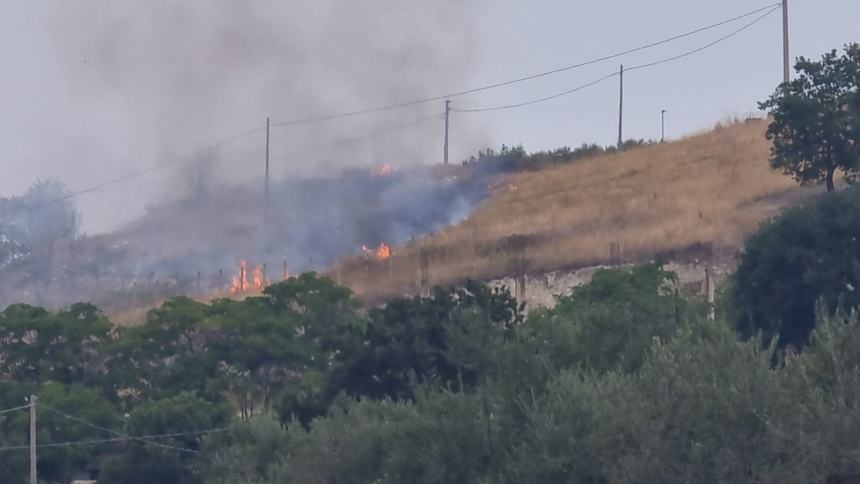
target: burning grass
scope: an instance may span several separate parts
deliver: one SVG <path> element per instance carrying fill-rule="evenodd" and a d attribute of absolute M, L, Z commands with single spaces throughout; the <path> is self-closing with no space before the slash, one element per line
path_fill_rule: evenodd
<path fill-rule="evenodd" d="M 382 261 L 369 256 L 343 259 L 332 268 L 330 275 L 351 288 L 362 298 L 377 301 L 394 295 L 417 294 L 423 286 L 459 282 L 469 277 L 484 280 L 513 274 L 590 266 L 611 261 L 612 256 L 627 261 L 637 261 L 708 246 L 723 254 L 735 254 L 760 223 L 788 205 L 802 201 L 820 190 L 799 187 L 789 178 L 768 167 L 769 142 L 765 138 L 766 120 L 752 120 L 725 126 L 675 142 L 589 158 L 536 171 L 517 173 L 498 185 L 516 189 L 498 189 L 467 220 L 436 235 L 391 249 L 390 256 Z"/>

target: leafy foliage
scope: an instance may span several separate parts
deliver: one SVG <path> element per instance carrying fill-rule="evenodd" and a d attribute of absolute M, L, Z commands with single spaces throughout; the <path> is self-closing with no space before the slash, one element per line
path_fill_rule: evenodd
<path fill-rule="evenodd" d="M 849 182 L 854 180 L 860 168 L 860 132 L 857 128 L 860 121 L 857 98 L 860 87 L 860 45 L 852 44 L 845 47 L 844 55 L 838 56 L 836 50 L 826 54 L 817 62 L 801 57 L 796 64 L 795 69 L 799 75 L 789 83 L 781 85 L 767 101 L 760 103 L 760 108 L 768 110 L 773 118 L 767 133 L 768 139 L 773 141 L 771 163 L 774 168 L 782 170 L 803 184 L 825 181 L 828 192 L 835 191 L 834 174 L 840 170 Z"/>
<path fill-rule="evenodd" d="M 600 155 L 630 150 L 654 144 L 653 140 L 635 139 L 624 140 L 620 147 L 614 145 L 605 147 L 595 143 L 584 143 L 576 148 L 564 147 L 552 150 L 542 150 L 528 154 L 522 145 L 510 146 L 503 144 L 498 152 L 490 148 L 478 151 L 477 156 L 472 156 L 462 162 L 464 166 L 473 166 L 480 170 L 496 172 L 506 172 L 528 170 L 536 170 L 553 164 L 570 163 L 583 159 Z"/>
<path fill-rule="evenodd" d="M 761 331 L 765 339 L 778 338 L 780 346 L 803 346 L 813 328 L 816 318 L 816 302 L 822 300 L 826 312 L 833 312 L 839 304 L 852 308 L 860 304 L 860 207 L 860 190 L 853 188 L 831 196 L 824 197 L 804 206 L 788 210 L 774 220 L 763 225 L 759 232 L 748 241 L 732 286 L 731 309 L 735 323 L 744 336 L 752 336 Z"/>
<path fill-rule="evenodd" d="M 100 369 L 100 346 L 110 340 L 110 323 L 93 305 L 80 303 L 71 306 L 68 310 L 57 313 L 51 313 L 41 308 L 25 305 L 13 305 L 6 308 L 0 315 L 0 374 L 4 374 L 17 381 L 36 383 L 51 380 L 66 383 L 92 383 Z"/>
<path fill-rule="evenodd" d="M 678 295 L 676 274 L 667 271 L 658 263 L 650 263 L 628 270 L 602 270 L 597 272 L 590 283 L 572 290 L 571 295 L 559 297 L 553 310 L 539 310 L 533 313 L 524 329 L 534 340 L 540 342 L 540 350 L 546 353 L 548 362 L 560 368 L 580 367 L 601 371 L 616 369 L 632 371 L 640 367 L 647 351 L 654 339 L 664 339 L 670 336 L 687 320 L 695 317 L 694 307 Z"/>
<path fill-rule="evenodd" d="M 451 483 L 852 482 L 859 473 L 860 421 L 853 417 L 860 397 L 860 323 L 856 314 L 819 306 L 820 321 L 803 353 L 782 353 L 776 366 L 776 348 L 756 339 L 741 340 L 726 321 L 706 321 L 701 303 L 679 295 L 675 275 L 656 264 L 602 271 L 547 310 L 535 311 L 525 321 L 521 306 L 507 291 L 470 283 L 458 288 L 436 288 L 430 298 L 403 298 L 364 313 L 348 291 L 312 273 L 267 288 L 262 297 L 201 303 L 178 297 L 153 310 L 143 326 L 114 329 L 95 308 L 83 304 L 58 313 L 27 306 L 12 306 L 0 315 L 3 358 L 0 368 L 0 408 L 20 407 L 29 393 L 39 396 L 39 441 L 49 445 L 40 451 L 39 472 L 47 482 L 65 482 L 85 469 L 100 468 L 99 482 L 148 484 L 153 482 L 270 484 L 286 482 L 329 483 Z M 0 469 L 12 484 L 25 483 L 28 416 L 24 409 L 0 415 L 0 448 Z M 831 201 L 857 195 L 845 191 Z"/>
<path fill-rule="evenodd" d="M 79 221 L 76 209 L 72 201 L 66 196 L 70 193 L 59 180 L 50 179 L 48 180 L 38 180 L 20 197 L 0 198 L 0 269 L 18 259 L 28 256 L 43 245 L 62 239 L 73 239 L 78 232 Z"/>
<path fill-rule="evenodd" d="M 412 399 L 414 385 L 431 382 L 441 386 L 456 388 L 475 385 L 481 377 L 483 354 L 491 342 L 502 338 L 522 321 L 521 308 L 507 290 L 490 288 L 469 281 L 462 289 L 436 288 L 431 298 L 397 299 L 389 302 L 385 307 L 372 310 L 364 335 L 357 345 L 347 349 L 343 357 L 344 365 L 335 377 L 337 387 L 350 395 L 377 398 Z"/>

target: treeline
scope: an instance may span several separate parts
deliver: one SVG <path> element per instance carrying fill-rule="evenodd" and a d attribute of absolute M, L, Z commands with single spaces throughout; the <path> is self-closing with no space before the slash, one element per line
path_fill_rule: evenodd
<path fill-rule="evenodd" d="M 604 146 L 594 143 L 585 143 L 573 148 L 566 146 L 551 150 L 544 150 L 528 153 L 522 145 L 510 146 L 503 144 L 498 151 L 490 148 L 480 151 L 462 162 L 463 166 L 474 166 L 480 169 L 503 172 L 530 170 L 538 170 L 555 164 L 570 163 L 594 156 L 625 151 L 656 144 L 655 140 L 633 139 L 624 140 L 620 147 L 616 145 Z"/>
<path fill-rule="evenodd" d="M 113 326 L 93 305 L 79 304 L 59 313 L 24 305 L 12 305 L 0 314 L 0 410 L 19 407 L 31 393 L 38 397 L 39 475 L 47 482 L 64 482 L 88 470 L 100 470 L 100 482 L 242 482 L 242 474 L 255 483 L 284 464 L 296 473 L 301 469 L 284 461 L 294 445 L 336 445 L 329 449 L 349 461 L 355 451 L 340 447 L 366 443 L 379 454 L 359 457 L 361 470 L 344 467 L 342 476 L 272 476 L 273 482 L 337 482 L 350 475 L 349 482 L 372 482 L 355 476 L 388 475 L 385 460 L 395 456 L 384 449 L 396 444 L 385 432 L 431 435 L 412 424 L 444 429 L 440 417 L 469 434 L 459 445 L 471 448 L 459 457 L 461 468 L 451 463 L 428 472 L 449 481 L 462 473 L 500 472 L 505 443 L 500 438 L 528 420 L 527 398 L 543 398 L 549 382 L 564 369 L 586 367 L 605 372 L 621 363 L 626 372 L 639 369 L 653 338 L 667 338 L 703 313 L 700 307 L 672 292 L 674 276 L 655 264 L 628 271 L 606 271 L 562 301 L 555 310 L 534 311 L 527 322 L 509 292 L 472 283 L 454 289 L 437 288 L 431 298 L 395 299 L 382 308 L 362 309 L 348 291 L 312 273 L 268 287 L 263 296 L 240 301 L 220 300 L 207 304 L 179 297 L 150 312 L 144 325 L 127 328 Z M 9 483 L 26 482 L 28 415 L 24 410 L 0 414 L 0 471 Z M 396 482 L 410 482 L 423 476 L 422 444 L 409 450 L 412 475 L 397 471 Z M 306 453 L 304 472 L 325 473 L 337 469 L 321 462 L 335 456 L 319 452 L 314 466 Z M 460 455 L 454 434 L 435 442 L 439 457 Z M 259 447 L 271 437 L 284 444 L 261 455 Z M 255 453 L 260 465 L 249 470 L 246 452 Z M 496 448 L 493 454 L 483 454 L 487 444 Z M 359 426 L 350 431 L 347 421 Z"/>
<path fill-rule="evenodd" d="M 600 271 L 588 284 L 559 299 L 556 308 L 537 310 L 524 319 L 521 306 L 506 292 L 471 283 L 457 289 L 437 289 L 431 298 L 398 299 L 381 308 L 363 310 L 345 289 L 311 273 L 267 288 L 263 297 L 203 304 L 179 297 L 150 312 L 145 325 L 129 328 L 114 327 L 94 307 L 81 304 L 59 313 L 21 305 L 0 312 L 0 373 L 0 409 L 20 407 L 30 393 L 38 395 L 39 473 L 44 482 L 65 482 L 88 470 L 100 470 L 99 483 L 435 483 L 856 482 L 860 475 L 860 368 L 860 321 L 844 311 L 821 319 L 804 351 L 782 350 L 760 338 L 744 340 L 721 317 L 709 322 L 707 306 L 696 296 L 679 293 L 676 277 L 656 263 L 633 268 Z M 28 414 L 25 409 L 0 415 L 0 472 L 4 483 L 26 483 Z"/>

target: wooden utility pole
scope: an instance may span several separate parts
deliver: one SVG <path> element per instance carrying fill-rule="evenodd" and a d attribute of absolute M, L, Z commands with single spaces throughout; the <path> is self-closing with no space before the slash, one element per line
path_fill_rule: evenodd
<path fill-rule="evenodd" d="M 783 22 L 783 40 L 784 82 L 787 83 L 790 81 L 790 66 L 789 31 L 789 23 L 788 0 L 782 0 Z"/>
<path fill-rule="evenodd" d="M 30 470 L 30 484 L 38 484 L 37 477 L 36 425 L 36 407 L 37 397 L 31 394 L 29 403 L 30 417 L 30 437 L 29 448 Z"/>
<path fill-rule="evenodd" d="M 449 120 L 451 108 L 451 101 L 446 99 L 445 104 L 445 127 L 444 137 L 443 160 L 446 165 L 449 163 Z"/>
<path fill-rule="evenodd" d="M 619 111 L 618 138 L 618 144 L 617 146 L 619 150 L 622 148 L 623 138 L 623 108 L 624 86 L 624 67 L 622 64 L 619 71 L 620 81 Z"/>
<path fill-rule="evenodd" d="M 269 189 L 270 167 L 270 118 L 267 117 L 266 124 L 266 134 L 265 157 L 265 182 L 264 193 L 265 201 L 264 199 L 266 213 L 268 212 L 269 202 Z"/>

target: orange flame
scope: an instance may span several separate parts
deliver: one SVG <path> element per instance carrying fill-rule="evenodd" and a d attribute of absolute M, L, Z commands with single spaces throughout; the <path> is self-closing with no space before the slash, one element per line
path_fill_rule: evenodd
<path fill-rule="evenodd" d="M 264 272 L 262 266 L 255 266 L 250 275 L 251 279 L 249 281 L 249 273 L 247 260 L 242 259 L 239 264 L 239 273 L 233 276 L 230 292 L 234 294 L 242 293 L 251 289 L 262 289 L 266 284 Z"/>
<path fill-rule="evenodd" d="M 384 164 L 372 170 L 372 175 L 377 176 L 387 176 L 391 175 L 392 171 L 393 171 L 390 165 L 386 164 Z"/>
<path fill-rule="evenodd" d="M 377 259 L 384 260 L 390 258 L 391 254 L 391 247 L 383 242 L 377 249 L 376 254 Z"/>
<path fill-rule="evenodd" d="M 265 285 L 265 277 L 261 266 L 256 266 L 253 272 L 253 283 L 255 288 L 263 288 Z"/>
<path fill-rule="evenodd" d="M 369 249 L 366 245 L 362 246 L 362 251 L 369 257 L 373 256 L 378 260 L 388 260 L 391 256 L 391 247 L 383 242 L 375 250 Z"/>

